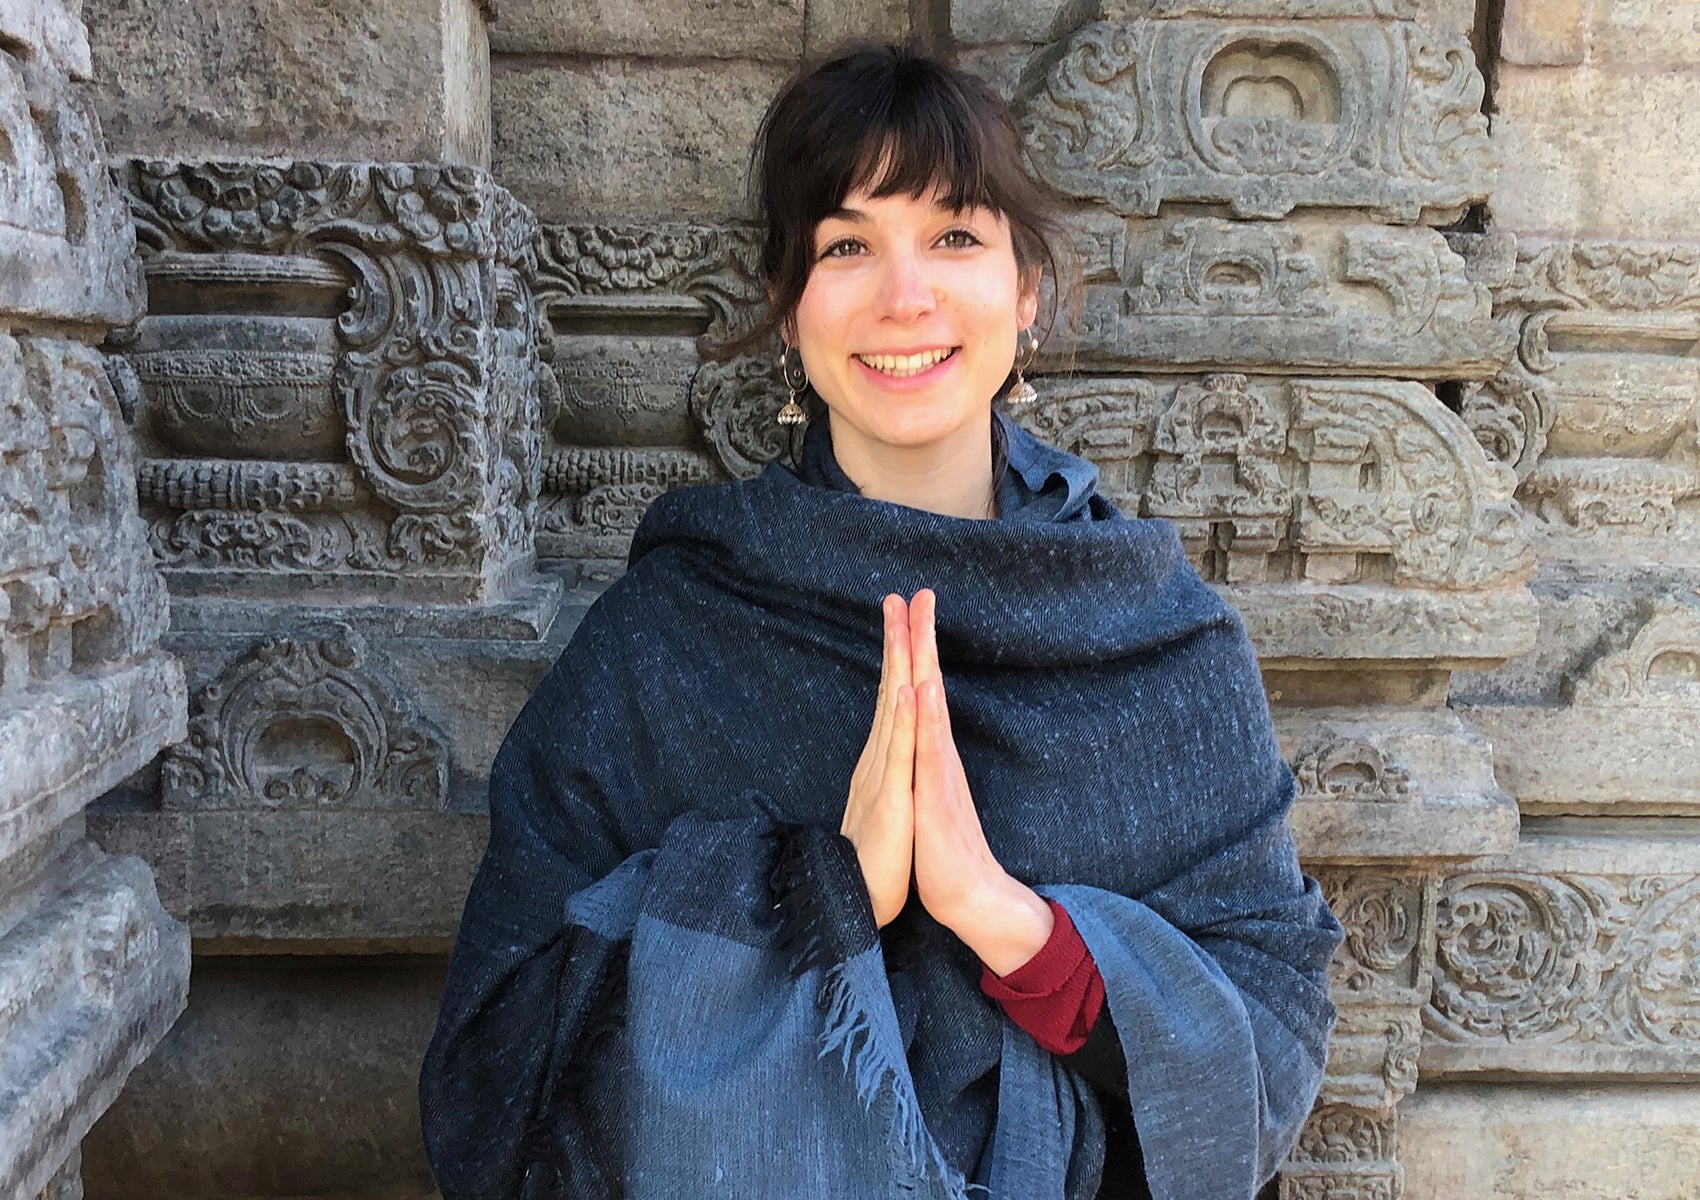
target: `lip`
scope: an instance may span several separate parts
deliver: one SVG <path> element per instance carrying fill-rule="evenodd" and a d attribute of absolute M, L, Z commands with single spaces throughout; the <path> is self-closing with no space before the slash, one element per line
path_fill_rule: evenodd
<path fill-rule="evenodd" d="M 896 355 L 916 354 L 939 349 L 952 349 L 956 351 L 923 372 L 908 377 L 892 377 L 871 367 L 854 354 L 850 358 L 860 375 L 875 386 L 888 391 L 906 392 L 924 389 L 931 386 L 958 363 L 961 357 L 961 347 L 935 345 L 912 350 L 867 352 Z"/>

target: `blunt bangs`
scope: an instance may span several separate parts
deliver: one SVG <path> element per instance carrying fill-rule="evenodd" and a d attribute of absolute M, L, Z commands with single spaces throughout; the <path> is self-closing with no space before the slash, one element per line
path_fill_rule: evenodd
<path fill-rule="evenodd" d="M 1052 200 L 1025 170 L 1020 136 L 1006 104 L 980 78 L 897 46 L 868 45 L 847 49 L 791 80 L 770 106 L 757 137 L 750 175 L 751 205 L 762 228 L 760 271 L 771 300 L 766 318 L 721 352 L 739 354 L 785 328 L 800 301 L 815 262 L 815 231 L 822 221 L 842 211 L 847 197 L 861 189 L 877 197 L 900 195 L 935 200 L 952 212 L 978 208 L 998 214 L 1008 222 L 1017 266 L 1025 275 L 1056 265 Z"/>

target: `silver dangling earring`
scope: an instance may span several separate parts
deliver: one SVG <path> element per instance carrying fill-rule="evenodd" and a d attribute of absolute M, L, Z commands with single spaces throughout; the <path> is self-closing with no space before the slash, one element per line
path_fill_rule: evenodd
<path fill-rule="evenodd" d="M 807 422 L 807 414 L 798 399 L 809 384 L 805 366 L 798 351 L 795 373 L 791 364 L 792 347 L 785 346 L 779 362 L 783 381 L 791 394 L 776 416 L 777 424 L 788 426 L 801 424 Z"/>
<path fill-rule="evenodd" d="M 1018 360 L 1015 367 L 1016 378 L 1006 397 L 1006 403 L 1012 406 L 1031 404 L 1039 397 L 1032 384 L 1024 379 L 1024 369 L 1031 364 L 1037 353 L 1038 343 L 1030 325 L 1018 335 Z M 1028 346 L 1023 350 L 1021 343 L 1025 338 Z"/>

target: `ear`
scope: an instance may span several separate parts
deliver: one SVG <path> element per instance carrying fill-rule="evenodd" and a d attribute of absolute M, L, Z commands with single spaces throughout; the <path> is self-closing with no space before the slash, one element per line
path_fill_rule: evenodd
<path fill-rule="evenodd" d="M 1042 268 L 1036 266 L 1023 277 L 1017 306 L 1018 324 L 1023 329 L 1030 327 L 1036 321 L 1038 310 L 1040 289 L 1043 277 Z"/>

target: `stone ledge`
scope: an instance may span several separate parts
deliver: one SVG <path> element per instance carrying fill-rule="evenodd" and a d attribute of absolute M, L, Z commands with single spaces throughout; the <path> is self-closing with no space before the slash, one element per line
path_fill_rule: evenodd
<path fill-rule="evenodd" d="M 56 864 L 65 877 L 64 887 L 0 939 L 0 1010 L 6 1011 L 7 1106 L 0 1115 L 0 1195 L 33 1197 L 46 1187 L 97 1119 L 111 1104 L 129 1073 L 148 1054 L 185 1007 L 189 969 L 188 933 L 161 909 L 145 864 L 133 858 L 107 858 L 85 841 Z"/>

